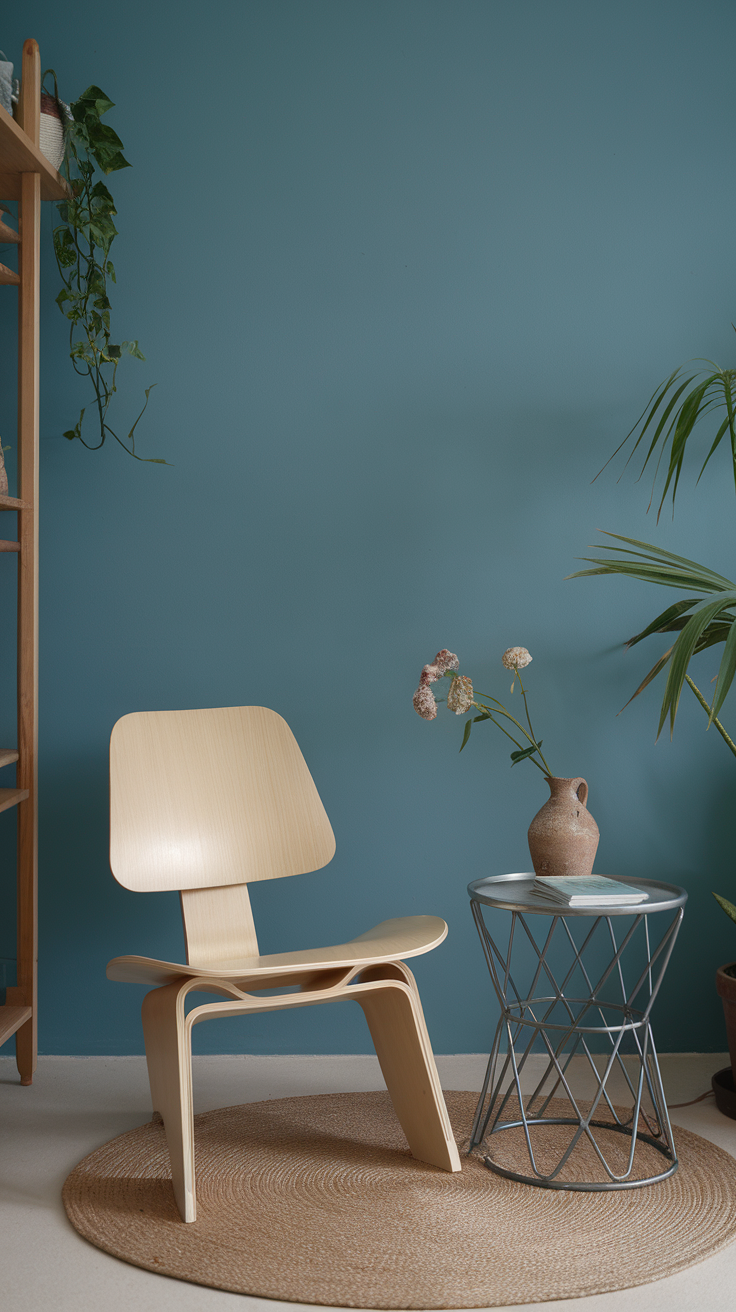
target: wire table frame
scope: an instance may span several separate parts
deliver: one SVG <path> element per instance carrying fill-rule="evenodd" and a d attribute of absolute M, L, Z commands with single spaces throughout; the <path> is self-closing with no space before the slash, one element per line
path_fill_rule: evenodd
<path fill-rule="evenodd" d="M 650 1018 L 682 921 L 687 894 L 681 887 L 639 878 L 635 886 L 649 894 L 647 901 L 636 906 L 597 908 L 556 907 L 534 891 L 534 875 L 522 873 L 495 876 L 468 884 L 472 911 L 501 1011 L 470 1136 L 469 1152 L 486 1140 L 485 1166 L 506 1178 L 546 1188 L 575 1191 L 627 1190 L 660 1181 L 675 1173 L 678 1165 Z M 493 1158 L 488 1141 L 508 1130 L 522 1130 L 532 1173 L 524 1174 Z M 565 1180 L 561 1174 L 580 1141 L 589 1143 L 606 1178 L 598 1181 Z M 549 1170 L 540 1164 L 540 1127 L 571 1126 L 571 1138 Z M 594 1094 L 583 1102 L 572 1090 L 570 1064 L 576 1054 L 584 1058 L 594 1078 Z M 662 1155 L 665 1169 L 644 1179 L 634 1177 L 636 1144 L 645 1143 Z M 531 1094 L 522 1092 L 522 1078 L 533 1050 L 541 1045 L 547 1063 Z M 613 1072 L 622 1075 L 632 1103 L 623 1115 L 615 1108 L 607 1087 Z M 624 1161 L 611 1162 L 611 1133 L 630 1139 Z M 546 1114 L 555 1095 L 567 1100 L 570 1114 Z M 530 918 L 545 916 L 552 922 L 536 940 Z M 601 1069 L 596 1065 L 594 1048 L 604 1046 Z M 635 1071 L 633 1079 L 623 1056 L 629 1055 Z M 505 944 L 499 940 L 504 926 L 509 934 Z M 492 918 L 496 939 L 487 925 Z"/>

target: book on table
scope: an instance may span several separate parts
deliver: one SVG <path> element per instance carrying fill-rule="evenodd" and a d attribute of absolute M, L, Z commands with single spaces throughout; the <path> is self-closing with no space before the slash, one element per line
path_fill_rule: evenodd
<path fill-rule="evenodd" d="M 648 900 L 648 893 L 639 888 L 602 875 L 585 876 L 535 876 L 532 892 L 557 904 L 565 904 L 571 907 L 583 907 L 636 905 Z"/>

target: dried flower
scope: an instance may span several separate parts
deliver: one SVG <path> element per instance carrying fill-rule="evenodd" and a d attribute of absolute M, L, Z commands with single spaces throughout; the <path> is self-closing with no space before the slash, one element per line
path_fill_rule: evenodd
<path fill-rule="evenodd" d="M 449 677 L 449 687 L 446 700 L 448 709 L 458 715 L 466 714 L 474 705 L 481 714 L 466 718 L 460 751 L 464 749 L 469 740 L 474 724 L 483 721 L 494 724 L 510 738 L 516 749 L 510 754 L 512 766 L 523 760 L 529 760 L 547 777 L 553 775 L 542 752 L 542 740 L 537 738 L 531 723 L 525 688 L 521 685 L 524 723 L 505 708 L 499 700 L 489 694 L 475 693 L 470 677 L 459 674 L 459 657 L 443 648 L 436 655 L 433 662 L 423 667 L 418 687 L 413 698 L 414 708 L 421 717 L 429 721 L 437 718 L 438 708 L 431 686 L 438 678 Z M 512 694 L 517 675 L 521 686 L 520 672 L 533 660 L 527 648 L 517 646 L 506 649 L 502 657 L 502 665 L 513 672 Z"/>
<path fill-rule="evenodd" d="M 427 683 L 421 682 L 415 693 L 413 699 L 414 710 L 423 718 L 430 721 L 437 717 L 437 703 Z"/>
<path fill-rule="evenodd" d="M 473 704 L 473 686 L 470 678 L 463 676 L 455 676 L 451 682 L 447 697 L 447 708 L 457 714 L 465 714 Z"/>
<path fill-rule="evenodd" d="M 447 671 L 455 671 L 459 669 L 459 660 L 457 656 L 446 649 L 442 649 L 437 654 L 433 663 L 441 676 Z"/>
<path fill-rule="evenodd" d="M 433 663 L 425 665 L 420 676 L 419 686 L 414 694 L 413 701 L 414 707 L 419 715 L 428 720 L 433 720 L 437 714 L 437 704 L 433 695 L 430 690 L 430 685 L 444 676 L 445 672 L 449 670 L 456 670 L 460 667 L 458 657 L 446 649 L 442 649 L 436 656 Z"/>
<path fill-rule="evenodd" d="M 525 668 L 533 659 L 527 649 L 519 646 L 509 648 L 505 651 L 502 657 L 502 663 L 505 668 L 511 670 L 517 670 Z"/>

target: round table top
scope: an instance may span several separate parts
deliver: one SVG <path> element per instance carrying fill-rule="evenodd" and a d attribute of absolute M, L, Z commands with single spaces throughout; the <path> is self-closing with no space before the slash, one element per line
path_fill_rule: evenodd
<path fill-rule="evenodd" d="M 527 872 L 496 875 L 472 882 L 467 886 L 471 900 L 499 909 L 532 914 L 575 916 L 601 916 L 640 915 L 675 909 L 685 905 L 688 894 L 681 886 L 643 878 L 627 879 L 615 876 L 619 883 L 629 883 L 649 895 L 646 901 L 631 905 L 571 907 L 561 902 L 557 907 L 546 898 L 534 894 L 535 875 Z"/>

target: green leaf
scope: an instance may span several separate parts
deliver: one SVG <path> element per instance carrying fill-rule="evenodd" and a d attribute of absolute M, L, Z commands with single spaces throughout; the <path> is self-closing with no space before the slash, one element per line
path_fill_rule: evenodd
<path fill-rule="evenodd" d="M 463 737 L 460 749 L 459 749 L 461 753 L 469 739 L 472 727 L 473 719 L 468 719 L 465 724 Z"/>
<path fill-rule="evenodd" d="M 73 440 L 76 438 L 81 438 L 81 427 L 85 412 L 85 408 L 82 408 L 79 419 L 73 430 L 64 431 L 63 436 L 69 440 Z"/>
<path fill-rule="evenodd" d="M 736 624 L 732 624 L 726 640 L 723 654 L 718 674 L 709 723 L 709 726 L 720 710 L 733 681 L 736 670 Z"/>
<path fill-rule="evenodd" d="M 669 712 L 671 733 L 673 732 L 679 701 L 690 659 L 694 653 L 697 642 L 706 626 L 727 606 L 736 604 L 736 590 L 723 594 L 715 600 L 703 604 L 693 613 L 684 627 L 672 650 L 670 669 L 667 681 L 658 730 L 659 735 Z"/>
<path fill-rule="evenodd" d="M 132 341 L 124 341 L 121 345 L 121 352 L 126 353 L 135 358 L 144 361 L 145 357 L 139 348 L 137 339 Z"/>
<path fill-rule="evenodd" d="M 676 404 L 685 389 L 696 375 L 692 375 L 680 385 L 665 408 L 653 437 L 642 468 L 643 472 L 664 430 Z M 641 432 L 642 438 L 658 407 L 655 407 Z M 679 411 L 676 411 L 667 435 L 676 424 Z"/>
<path fill-rule="evenodd" d="M 713 893 L 715 899 L 721 907 L 732 920 L 736 922 L 736 906 L 728 900 L 717 894 Z"/>
<path fill-rule="evenodd" d="M 671 656 L 673 648 L 669 648 L 658 660 L 632 695 L 622 709 L 623 710 L 646 688 L 661 671 L 665 667 Z"/>
<path fill-rule="evenodd" d="M 640 633 L 628 640 L 626 646 L 631 647 L 653 633 L 670 631 L 671 621 L 677 619 L 699 602 L 701 598 L 695 598 L 678 602 L 668 608 L 658 616 Z"/>
<path fill-rule="evenodd" d="M 113 213 L 117 213 L 112 195 L 104 183 L 99 179 L 92 188 L 90 194 L 90 199 L 94 202 L 95 208 L 104 208 Z"/>
<path fill-rule="evenodd" d="M 525 749 L 512 752 L 510 755 L 513 765 L 512 766 L 529 757 L 542 746 L 543 739 L 540 742 Z"/>
<path fill-rule="evenodd" d="M 627 553 L 624 548 L 601 544 L 608 551 L 641 558 L 641 577 L 651 581 L 661 582 L 668 586 L 686 586 L 694 584 L 707 591 L 717 591 L 723 588 L 735 588 L 736 584 L 726 578 L 687 558 L 681 557 L 645 542 L 611 533 L 605 533 L 606 536 L 640 549 Z M 580 572 L 567 577 L 573 578 L 595 573 L 610 572 L 620 572 L 635 576 L 636 560 L 627 561 L 623 567 L 616 567 L 616 555 L 610 560 L 603 559 L 597 560 L 605 569 Z M 656 571 L 658 567 L 665 577 L 650 579 L 648 570 Z"/>
<path fill-rule="evenodd" d="M 98 86 L 91 85 L 71 106 L 75 120 L 82 117 L 90 107 L 94 108 L 96 115 L 102 116 L 115 105 Z"/>
<path fill-rule="evenodd" d="M 728 415 L 718 430 L 716 436 L 705 460 L 698 476 L 697 482 L 699 482 L 710 459 L 714 452 L 717 448 L 726 432 L 732 427 L 732 418 Z"/>

